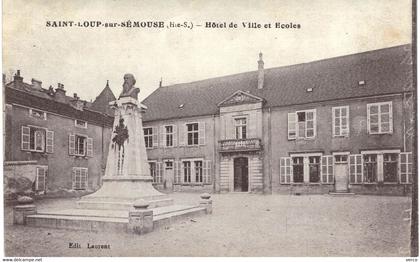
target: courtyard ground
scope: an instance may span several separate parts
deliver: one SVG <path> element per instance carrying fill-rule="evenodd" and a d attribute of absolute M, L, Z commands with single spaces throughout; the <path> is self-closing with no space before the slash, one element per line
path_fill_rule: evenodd
<path fill-rule="evenodd" d="M 411 207 L 411 199 L 407 197 L 369 196 L 360 195 L 352 196 L 310 195 L 263 195 L 239 193 L 235 194 L 213 194 L 213 214 L 186 220 L 144 235 L 99 233 L 18 226 L 12 225 L 12 207 L 5 207 L 5 256 L 162 256 L 409 256 L 409 221 L 403 221 L 407 214 L 403 211 Z M 74 207 L 77 199 L 47 199 L 36 202 L 37 207 L 68 208 Z M 178 203 L 198 203 L 200 194 L 175 193 L 170 195 Z M 110 244 L 111 250 L 86 249 L 87 244 Z M 68 248 L 70 242 L 79 242 L 82 246 L 81 250 Z"/>

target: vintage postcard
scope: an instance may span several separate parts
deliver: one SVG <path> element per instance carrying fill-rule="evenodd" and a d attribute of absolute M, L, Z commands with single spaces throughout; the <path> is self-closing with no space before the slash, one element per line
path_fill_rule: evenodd
<path fill-rule="evenodd" d="M 418 261 L 417 179 L 417 131 L 416 2 L 409 0 L 238 1 L 171 0 L 167 1 L 105 0 L 3 0 L 3 53 L 2 57 L 3 89 L 3 165 L 4 261 L 38 261 L 50 257 L 345 257 L 394 257 L 408 261 Z"/>

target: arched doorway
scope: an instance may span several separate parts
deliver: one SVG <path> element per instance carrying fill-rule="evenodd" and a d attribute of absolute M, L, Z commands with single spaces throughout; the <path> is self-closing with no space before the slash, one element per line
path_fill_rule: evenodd
<path fill-rule="evenodd" d="M 248 158 L 244 157 L 239 157 L 234 159 L 234 191 L 237 192 L 248 192 L 249 188 L 248 167 Z"/>

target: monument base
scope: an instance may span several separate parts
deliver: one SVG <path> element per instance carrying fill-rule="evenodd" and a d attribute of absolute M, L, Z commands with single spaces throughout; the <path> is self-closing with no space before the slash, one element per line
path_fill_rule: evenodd
<path fill-rule="evenodd" d="M 150 204 L 151 208 L 171 205 L 173 204 L 173 200 L 154 188 L 151 182 L 152 178 L 149 176 L 114 176 L 112 177 L 104 177 L 102 187 L 96 192 L 81 198 L 77 203 L 77 208 L 90 209 L 103 209 L 126 210 L 133 206 L 134 201 L 141 199 L 147 200 Z"/>

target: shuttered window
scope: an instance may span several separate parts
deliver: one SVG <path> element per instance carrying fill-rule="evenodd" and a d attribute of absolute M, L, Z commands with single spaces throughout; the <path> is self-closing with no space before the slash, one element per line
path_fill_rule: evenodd
<path fill-rule="evenodd" d="M 162 175 L 163 171 L 162 166 L 162 162 L 157 162 L 151 161 L 150 163 L 149 161 L 150 175 L 151 175 L 153 179 L 153 183 L 157 184 L 161 184 L 163 179 L 161 178 L 163 177 Z"/>
<path fill-rule="evenodd" d="M 46 186 L 46 180 L 48 172 L 48 167 L 46 166 L 40 166 L 36 167 L 36 174 L 35 187 L 35 191 L 40 192 L 45 192 Z"/>
<path fill-rule="evenodd" d="M 93 138 L 88 137 L 83 135 L 74 134 L 70 134 L 69 137 L 69 155 L 78 156 L 82 156 L 93 157 Z"/>
<path fill-rule="evenodd" d="M 375 103 L 367 105 L 367 119 L 368 123 L 367 125 L 369 134 L 384 134 L 393 132 L 393 121 L 392 102 L 383 102 L 381 103 Z"/>
<path fill-rule="evenodd" d="M 316 109 L 311 110 L 297 111 L 292 113 L 288 113 L 288 139 L 293 140 L 298 138 L 301 139 L 310 139 L 316 137 Z"/>
<path fill-rule="evenodd" d="M 333 107 L 332 110 L 332 124 L 333 124 L 332 128 L 333 136 L 335 137 L 342 136 L 347 137 L 349 134 L 349 106 L 342 106 L 338 107 Z"/>
<path fill-rule="evenodd" d="M 54 132 L 50 130 L 44 128 L 31 126 L 21 126 L 21 150 L 28 151 L 39 152 L 54 153 Z"/>

